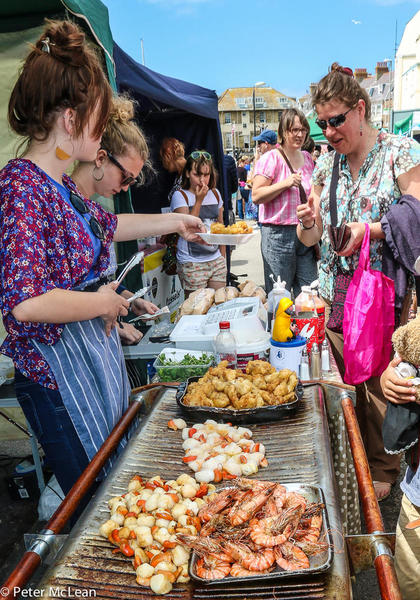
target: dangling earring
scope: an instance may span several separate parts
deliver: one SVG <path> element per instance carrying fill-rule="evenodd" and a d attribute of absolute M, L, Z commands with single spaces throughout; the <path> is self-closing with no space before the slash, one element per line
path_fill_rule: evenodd
<path fill-rule="evenodd" d="M 102 180 L 104 176 L 104 171 L 102 165 L 101 167 L 97 167 L 96 164 L 94 168 L 93 167 L 92 175 L 95 180 L 96 181 L 98 182 Z M 99 176 L 97 175 L 96 170 L 100 173 Z"/>
<path fill-rule="evenodd" d="M 363 131 L 362 122 L 360 122 L 360 136 L 364 135 L 363 134 Z"/>
<path fill-rule="evenodd" d="M 70 137 L 69 138 L 69 139 L 65 141 L 60 145 L 62 146 L 57 145 L 55 149 L 55 153 L 57 158 L 60 160 L 65 161 L 69 159 L 70 159 L 74 152 L 74 146 L 72 141 Z M 66 143 L 67 147 L 63 148 L 63 147 Z"/>

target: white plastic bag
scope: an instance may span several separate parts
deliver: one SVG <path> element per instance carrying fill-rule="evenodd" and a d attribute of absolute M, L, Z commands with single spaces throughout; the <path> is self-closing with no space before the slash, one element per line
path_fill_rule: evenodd
<path fill-rule="evenodd" d="M 52 516 L 58 507 L 64 499 L 65 496 L 54 474 L 47 484 L 40 497 L 38 505 L 38 510 L 39 520 L 44 521 L 48 521 Z"/>

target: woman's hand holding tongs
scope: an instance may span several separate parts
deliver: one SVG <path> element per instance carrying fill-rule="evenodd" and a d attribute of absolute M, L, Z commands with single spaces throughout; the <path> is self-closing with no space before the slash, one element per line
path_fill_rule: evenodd
<path fill-rule="evenodd" d="M 105 329 L 107 336 L 110 336 L 112 328 L 116 326 L 117 318 L 120 316 L 125 316 L 128 314 L 129 302 L 115 291 L 119 285 L 117 281 L 114 281 L 99 288 L 97 293 L 102 295 L 101 296 L 100 300 L 103 305 L 103 311 L 100 315 L 105 324 Z"/>

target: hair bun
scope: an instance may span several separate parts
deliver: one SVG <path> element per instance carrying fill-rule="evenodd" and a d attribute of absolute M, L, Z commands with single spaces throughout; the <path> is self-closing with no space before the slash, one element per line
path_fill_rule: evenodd
<path fill-rule="evenodd" d="M 82 66 L 87 63 L 85 34 L 75 24 L 69 21 L 55 21 L 46 19 L 47 26 L 44 31 L 41 38 L 36 42 L 35 47 L 38 51 L 50 54 L 54 58 L 66 64 L 78 67 Z"/>
<path fill-rule="evenodd" d="M 112 105 L 110 117 L 113 120 L 117 122 L 126 123 L 134 119 L 135 113 L 135 103 L 132 99 L 127 96 L 114 96 L 112 101 Z"/>
<path fill-rule="evenodd" d="M 331 65 L 330 70 L 330 72 L 337 72 L 353 77 L 353 71 L 351 68 L 347 67 L 342 67 L 339 63 L 335 62 Z"/>

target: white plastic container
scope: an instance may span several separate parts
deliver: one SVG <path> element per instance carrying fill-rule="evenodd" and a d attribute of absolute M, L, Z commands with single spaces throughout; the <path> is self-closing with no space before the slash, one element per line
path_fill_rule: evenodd
<path fill-rule="evenodd" d="M 269 360 L 270 350 L 270 334 L 264 332 L 264 336 L 252 343 L 240 344 L 237 345 L 237 368 L 245 371 L 248 362 L 256 360 Z"/>
<path fill-rule="evenodd" d="M 277 342 L 270 338 L 270 363 L 278 371 L 282 369 L 289 369 L 296 372 L 298 375 L 302 351 L 306 344 L 306 339 L 298 336 L 297 338 L 288 342 Z"/>

